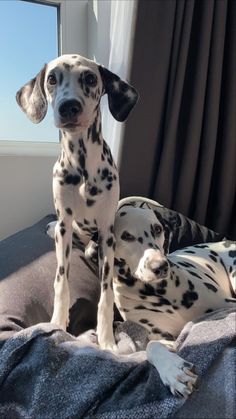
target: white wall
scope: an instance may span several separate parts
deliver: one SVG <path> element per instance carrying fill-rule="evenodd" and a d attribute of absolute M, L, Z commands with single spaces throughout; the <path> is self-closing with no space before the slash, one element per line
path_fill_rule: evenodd
<path fill-rule="evenodd" d="M 29 226 L 38 221 L 44 216 L 50 213 L 54 212 L 54 208 L 52 194 L 52 170 L 56 157 L 47 157 L 43 156 L 39 157 L 25 156 L 0 156 L 0 240 L 24 228 Z"/>

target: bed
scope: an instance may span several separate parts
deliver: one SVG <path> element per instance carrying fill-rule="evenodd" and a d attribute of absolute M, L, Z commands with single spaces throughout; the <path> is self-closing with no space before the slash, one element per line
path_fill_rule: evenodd
<path fill-rule="evenodd" d="M 53 304 L 53 284 L 56 267 L 54 244 L 45 232 L 47 223 L 55 219 L 55 215 L 48 215 L 34 225 L 0 242 L 0 418 L 70 418 L 123 419 L 180 418 L 235 418 L 236 407 L 235 402 L 236 319 L 234 310 L 219 310 L 187 324 L 178 338 L 176 345 L 181 356 L 193 363 L 200 378 L 199 387 L 187 401 L 174 397 L 162 383 L 155 368 L 145 360 L 146 336 L 143 329 L 127 322 L 120 322 L 120 318 L 116 316 L 115 328 L 119 345 L 134 344 L 138 351 L 132 356 L 115 355 L 97 348 L 90 332 L 85 334 L 86 339 L 81 339 L 80 334 L 96 327 L 96 315 L 100 284 L 95 271 L 84 261 L 82 249 L 77 248 L 73 249 L 70 279 L 71 303 L 69 328 L 66 333 L 50 323 Z M 193 223 L 181 215 L 164 208 L 165 216 L 172 225 L 176 233 L 173 239 L 172 248 L 206 240 L 209 230 Z M 213 241 L 222 239 L 217 233 L 213 233 Z"/>

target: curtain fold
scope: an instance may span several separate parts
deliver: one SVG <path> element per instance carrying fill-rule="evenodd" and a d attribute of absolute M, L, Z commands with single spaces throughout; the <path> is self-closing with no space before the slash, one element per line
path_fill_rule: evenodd
<path fill-rule="evenodd" d="M 232 0 L 165 0 L 145 1 L 139 0 L 138 7 L 135 41 L 139 42 L 141 35 L 145 44 L 152 42 L 150 49 L 152 55 L 146 63 L 141 58 L 146 55 L 135 43 L 132 76 L 132 81 L 137 87 L 141 87 L 141 102 L 137 111 L 138 115 L 135 121 L 131 121 L 126 130 L 121 170 L 122 190 L 124 194 L 145 194 L 170 208 L 179 211 L 200 223 L 236 239 L 236 212 L 235 201 L 236 179 L 236 137 L 235 120 L 236 116 L 235 97 L 235 74 L 236 2 Z M 138 72 L 143 72 L 147 75 L 154 67 L 155 81 L 152 77 L 152 95 L 148 102 L 145 96 L 146 92 L 150 92 L 150 80 L 147 76 L 146 83 Z M 148 134 L 145 139 L 140 136 L 137 127 L 141 128 L 140 116 Z M 127 168 L 127 164 L 136 164 L 136 180 L 127 182 L 128 173 L 134 178 L 134 169 Z M 134 158 L 131 153 L 131 147 L 136 142 L 138 148 Z M 127 133 L 132 137 L 132 131 L 136 140 L 128 138 Z M 141 155 L 141 148 L 145 149 L 145 157 Z M 154 123 L 151 131 L 149 127 L 149 122 Z M 141 164 L 143 180 L 139 174 Z M 145 23 L 147 16 L 150 21 Z M 130 147 L 125 143 L 130 141 Z M 149 109 L 144 108 L 149 104 Z"/>
<path fill-rule="evenodd" d="M 135 13 L 135 0 L 113 0 L 111 3 L 110 30 L 109 36 L 110 40 L 109 60 L 108 69 L 117 74 L 123 79 L 127 79 L 129 74 L 130 58 L 132 54 L 132 37 L 133 21 Z M 115 160 L 119 163 L 119 156 L 122 140 L 122 124 L 116 121 L 110 113 L 108 108 L 107 101 L 103 105 L 102 118 L 104 138 L 106 139 L 112 151 Z"/>

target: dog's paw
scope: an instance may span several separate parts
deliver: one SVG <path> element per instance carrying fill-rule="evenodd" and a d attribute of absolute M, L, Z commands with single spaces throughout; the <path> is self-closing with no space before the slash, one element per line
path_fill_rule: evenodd
<path fill-rule="evenodd" d="M 168 348 L 158 342 L 154 342 L 150 345 L 151 341 L 147 347 L 147 355 L 148 359 L 156 368 L 164 385 L 168 386 L 172 394 L 176 396 L 181 397 L 188 398 L 196 387 L 197 383 L 198 377 L 194 372 L 194 365 L 191 363 L 186 361 L 174 352 L 170 352 Z"/>
<path fill-rule="evenodd" d="M 95 264 L 98 265 L 98 247 L 97 243 L 91 240 L 90 241 L 86 247 L 85 252 L 85 257 L 90 263 L 90 261 Z"/>
<path fill-rule="evenodd" d="M 57 325 L 57 326 L 65 331 L 66 331 L 69 324 L 69 319 L 65 318 L 61 316 L 54 316 L 54 314 L 50 322 L 51 323 Z"/>
<path fill-rule="evenodd" d="M 170 366 L 168 373 L 164 376 L 163 382 L 168 385 L 172 394 L 181 397 L 188 398 L 194 390 L 196 388 L 198 377 L 194 372 L 194 365 L 190 363 L 185 361 L 177 355 L 173 354 L 177 356 L 172 366 Z"/>
<path fill-rule="evenodd" d="M 170 357 L 171 357 L 164 367 L 159 372 L 163 383 L 169 387 L 172 394 L 176 396 L 181 397 L 188 398 L 196 387 L 197 379 L 198 381 L 198 376 L 194 372 L 194 365 L 186 361 L 174 353 L 170 353 Z"/>
<path fill-rule="evenodd" d="M 46 231 L 47 235 L 51 237 L 53 240 L 55 236 L 55 227 L 57 223 L 57 221 L 53 221 L 53 222 L 48 223 L 46 227 Z"/>
<path fill-rule="evenodd" d="M 99 334 L 97 331 L 98 337 L 98 341 L 100 348 L 104 350 L 108 350 L 117 352 L 118 347 L 117 346 L 113 336 L 107 337 L 103 336 L 99 336 Z"/>
<path fill-rule="evenodd" d="M 87 331 L 80 335 L 76 338 L 78 342 L 79 342 L 83 345 L 87 345 L 98 346 L 98 342 L 97 335 L 95 331 L 96 330 L 91 329 Z"/>

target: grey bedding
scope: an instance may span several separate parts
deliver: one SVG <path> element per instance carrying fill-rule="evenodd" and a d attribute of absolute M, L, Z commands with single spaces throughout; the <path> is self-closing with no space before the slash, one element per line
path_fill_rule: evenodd
<path fill-rule="evenodd" d="M 202 378 L 200 382 L 199 391 L 194 393 L 188 401 L 180 400 L 172 396 L 162 384 L 154 367 L 144 360 L 145 352 L 136 353 L 129 358 L 115 357 L 108 353 L 98 351 L 90 341 L 86 345 L 74 337 L 86 330 L 96 326 L 96 313 L 100 286 L 96 276 L 83 261 L 81 249 L 73 249 L 70 279 L 71 300 L 69 334 L 54 328 L 49 322 L 52 314 L 53 300 L 53 284 L 56 268 L 56 261 L 53 241 L 45 233 L 46 224 L 55 217 L 49 215 L 33 226 L 7 239 L 0 242 L 0 419 L 36 418 L 120 418 L 150 419 L 155 418 L 235 418 L 235 339 L 236 329 L 234 313 L 225 312 L 217 313 L 222 317 L 217 319 L 211 314 L 197 324 L 189 323 L 182 332 L 177 343 L 180 354 L 188 360 L 195 363 L 197 372 Z M 187 236 L 190 245 L 192 238 L 201 240 L 206 231 L 197 225 L 188 229 L 189 222 L 175 214 L 174 221 L 172 215 L 168 211 L 163 215 L 175 225 L 178 247 Z M 117 326 L 122 329 L 119 346 L 121 350 L 125 345 L 135 345 L 137 349 L 143 349 L 146 342 L 146 336 L 142 329 L 128 323 Z M 211 239 L 218 240 L 217 234 Z"/>
<path fill-rule="evenodd" d="M 180 355 L 195 364 L 197 372 L 201 378 L 198 391 L 186 402 L 185 413 L 181 408 L 185 401 L 171 395 L 161 382 L 155 368 L 146 361 L 143 362 L 144 352 L 137 353 L 129 356 L 113 355 L 111 353 L 98 350 L 93 344 L 84 343 L 67 333 L 57 329 L 48 323 L 41 323 L 18 332 L 4 344 L 0 352 L 0 418 L 54 418 L 141 419 L 176 417 L 190 417 L 182 415 L 192 413 L 193 402 L 197 407 L 194 417 L 225 418 L 233 418 L 235 397 L 234 378 L 235 347 L 228 351 L 223 362 L 223 376 L 221 382 L 220 405 L 218 400 L 210 406 L 206 404 L 204 382 L 207 382 L 209 395 L 215 393 L 215 388 L 219 387 L 217 369 L 213 375 L 209 369 L 236 336 L 235 313 L 229 310 L 223 310 L 207 316 L 196 323 L 188 323 L 178 338 L 177 345 Z M 125 340 L 129 334 L 134 344 L 139 340 L 139 345 L 145 344 L 145 335 L 129 325 L 121 325 L 125 333 L 118 335 Z M 190 413 L 187 409 L 190 404 Z"/>

